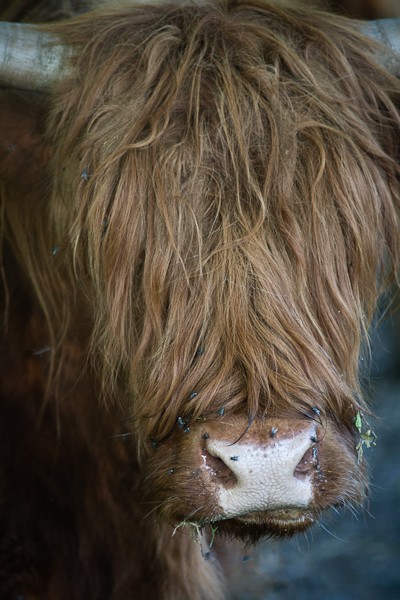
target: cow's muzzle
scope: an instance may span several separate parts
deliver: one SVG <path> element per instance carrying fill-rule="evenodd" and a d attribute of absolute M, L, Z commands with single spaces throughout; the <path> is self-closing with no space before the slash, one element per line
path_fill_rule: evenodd
<path fill-rule="evenodd" d="M 220 510 L 219 519 L 227 519 L 268 510 L 305 508 L 309 506 L 313 499 L 313 480 L 318 468 L 318 442 L 315 423 L 302 423 L 300 427 L 271 428 L 269 436 L 262 439 L 245 439 L 232 444 L 215 436 L 207 438 L 201 452 L 203 477 L 214 490 Z"/>
<path fill-rule="evenodd" d="M 357 462 L 354 441 L 348 429 L 341 430 L 330 420 L 266 418 L 255 421 L 248 429 L 243 417 L 227 417 L 220 420 L 206 420 L 182 431 L 155 450 L 151 463 L 151 479 L 156 489 L 162 516 L 174 524 L 181 522 L 196 522 L 200 525 L 218 522 L 218 527 L 237 536 L 256 538 L 271 534 L 286 535 L 305 529 L 317 520 L 324 509 L 350 501 L 360 502 L 365 492 L 365 470 Z"/>

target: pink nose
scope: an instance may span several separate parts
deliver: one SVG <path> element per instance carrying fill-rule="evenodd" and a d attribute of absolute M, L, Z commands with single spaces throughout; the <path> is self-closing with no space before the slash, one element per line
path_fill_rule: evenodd
<path fill-rule="evenodd" d="M 214 488 L 222 519 L 232 518 L 248 513 L 285 508 L 306 508 L 313 499 L 313 488 L 312 477 L 317 464 L 316 427 L 315 423 L 307 423 L 299 430 L 288 428 L 284 431 L 275 431 L 273 427 L 267 439 L 257 440 L 246 438 L 233 444 L 228 441 L 211 437 L 207 438 L 201 457 L 203 463 L 202 468 L 208 475 Z"/>

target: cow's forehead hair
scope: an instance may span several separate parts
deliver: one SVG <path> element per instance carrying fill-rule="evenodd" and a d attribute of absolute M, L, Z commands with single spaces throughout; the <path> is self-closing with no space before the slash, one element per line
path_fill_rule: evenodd
<path fill-rule="evenodd" d="M 64 252 L 72 289 L 84 282 L 86 295 L 96 308 L 92 336 L 92 352 L 104 372 L 104 381 L 116 382 L 122 371 L 135 400 L 134 415 L 155 417 L 163 431 L 182 410 L 199 414 L 223 404 L 233 410 L 244 403 L 250 414 L 271 405 L 325 402 L 340 413 L 358 391 L 357 366 L 360 343 L 375 308 L 384 253 L 389 271 L 397 259 L 398 235 L 395 142 L 399 132 L 399 116 L 393 101 L 400 96 L 398 84 L 374 64 L 367 46 L 344 20 L 309 10 L 289 9 L 256 1 L 246 2 L 189 3 L 130 7 L 119 13 L 106 11 L 53 28 L 79 49 L 73 73 L 56 98 L 50 128 L 55 140 L 55 179 L 49 224 Z M 67 316 L 71 310 L 69 295 L 54 302 L 48 314 L 55 308 Z M 206 348 L 201 357 L 195 357 L 199 347 Z"/>

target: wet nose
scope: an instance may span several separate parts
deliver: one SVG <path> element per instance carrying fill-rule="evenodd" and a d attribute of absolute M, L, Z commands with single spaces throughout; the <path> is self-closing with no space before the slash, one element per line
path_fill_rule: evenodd
<path fill-rule="evenodd" d="M 268 440 L 249 440 L 232 443 L 212 438 L 208 439 L 202 454 L 203 466 L 208 472 L 215 486 L 221 513 L 224 518 L 230 518 L 253 512 L 286 508 L 306 508 L 310 503 L 313 496 L 312 475 L 315 471 L 317 460 L 317 438 L 316 425 L 312 423 L 306 425 L 300 430 L 289 430 L 282 434 L 274 434 L 274 427 Z"/>

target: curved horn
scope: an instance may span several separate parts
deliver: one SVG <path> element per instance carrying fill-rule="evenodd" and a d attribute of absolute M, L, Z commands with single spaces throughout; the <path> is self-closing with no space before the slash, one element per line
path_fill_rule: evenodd
<path fill-rule="evenodd" d="M 381 64 L 389 71 L 396 76 L 400 78 L 400 18 L 395 19 L 384 19 L 366 22 L 362 24 L 361 30 L 363 34 L 383 44 L 388 50 L 382 57 Z"/>
<path fill-rule="evenodd" d="M 14 23 L 8 23 L 2 22 L 0 26 L 0 86 L 45 91 L 53 84 L 60 80 L 66 71 L 65 63 L 70 53 L 66 47 L 62 46 L 55 36 L 45 33 L 37 27 L 31 25 Z"/>

